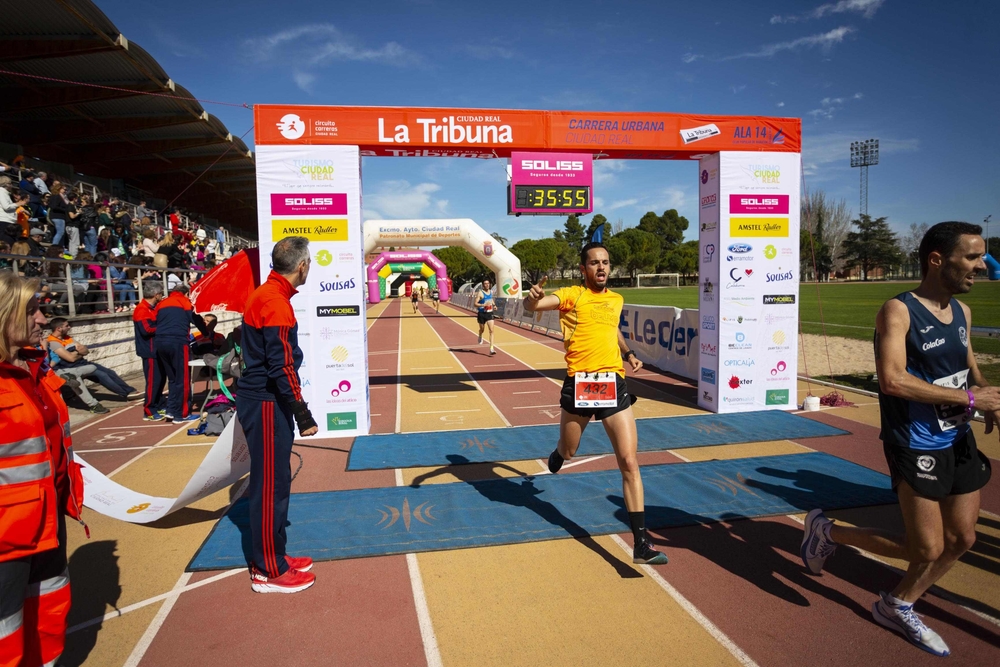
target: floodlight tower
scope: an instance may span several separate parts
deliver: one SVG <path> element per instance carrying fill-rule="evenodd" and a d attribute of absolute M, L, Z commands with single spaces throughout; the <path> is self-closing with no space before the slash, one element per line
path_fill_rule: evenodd
<path fill-rule="evenodd" d="M 860 212 L 863 216 L 868 214 L 868 167 L 879 164 L 879 140 L 875 139 L 851 142 L 851 168 L 860 167 Z"/>

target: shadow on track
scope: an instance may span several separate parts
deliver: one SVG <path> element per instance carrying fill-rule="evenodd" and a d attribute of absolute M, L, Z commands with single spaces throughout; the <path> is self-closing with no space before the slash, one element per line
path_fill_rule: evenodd
<path fill-rule="evenodd" d="M 72 605 L 68 619 L 68 626 L 103 617 L 108 611 L 108 607 L 116 609 L 121 592 L 118 558 L 116 554 L 117 542 L 112 540 L 84 543 L 73 553 L 69 561 L 72 601 Z M 97 623 L 67 635 L 65 650 L 59 664 L 68 667 L 77 667 L 84 664 L 95 646 L 103 623 Z"/>
<path fill-rule="evenodd" d="M 525 477 L 521 471 L 502 463 L 474 464 L 461 455 L 447 455 L 451 467 L 443 468 L 417 476 L 409 486 L 416 488 L 429 479 L 446 474 L 453 475 L 462 481 L 469 484 L 478 492 L 492 502 L 527 508 L 551 524 L 562 528 L 580 543 L 605 560 L 623 579 L 642 578 L 642 574 L 607 550 L 587 533 L 585 529 L 566 517 L 552 504 L 537 498 L 541 492 L 535 487 L 532 476 Z M 501 469 L 516 473 L 516 477 L 505 477 L 496 472 Z M 481 481 L 503 482 L 500 484 L 476 484 Z"/>

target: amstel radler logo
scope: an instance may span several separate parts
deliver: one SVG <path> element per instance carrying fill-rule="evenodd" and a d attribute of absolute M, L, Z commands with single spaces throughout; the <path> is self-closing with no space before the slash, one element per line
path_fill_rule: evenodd
<path fill-rule="evenodd" d="M 272 239 L 281 239 L 287 236 L 302 236 L 311 241 L 348 241 L 348 219 L 274 219 L 272 223 Z"/>

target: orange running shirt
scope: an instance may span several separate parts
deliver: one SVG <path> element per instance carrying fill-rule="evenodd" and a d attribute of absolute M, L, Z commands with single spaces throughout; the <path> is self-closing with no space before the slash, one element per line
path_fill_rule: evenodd
<path fill-rule="evenodd" d="M 565 357 L 569 376 L 573 376 L 578 372 L 614 372 L 624 378 L 625 373 L 618 341 L 618 328 L 624 300 L 620 294 L 607 290 L 601 293 L 596 293 L 581 285 L 556 290 L 553 294 L 559 298 L 560 324 L 564 339 Z"/>

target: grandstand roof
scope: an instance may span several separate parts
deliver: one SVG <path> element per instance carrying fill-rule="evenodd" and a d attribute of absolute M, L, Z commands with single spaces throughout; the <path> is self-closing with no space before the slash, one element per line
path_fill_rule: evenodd
<path fill-rule="evenodd" d="M 212 167 L 174 203 L 249 231 L 256 229 L 256 193 L 254 156 L 243 141 L 233 136 L 221 121 L 207 113 L 188 90 L 173 82 L 152 56 L 124 36 L 91 0 L 37 0 L 16 3 L 0 0 L 8 19 L 0 24 L 0 70 L 49 78 L 43 79 L 0 73 L 0 135 L 8 142 L 22 146 L 27 156 L 71 164 L 79 173 L 123 180 L 170 202 L 207 168 Z M 79 82 L 118 89 L 82 86 Z"/>

